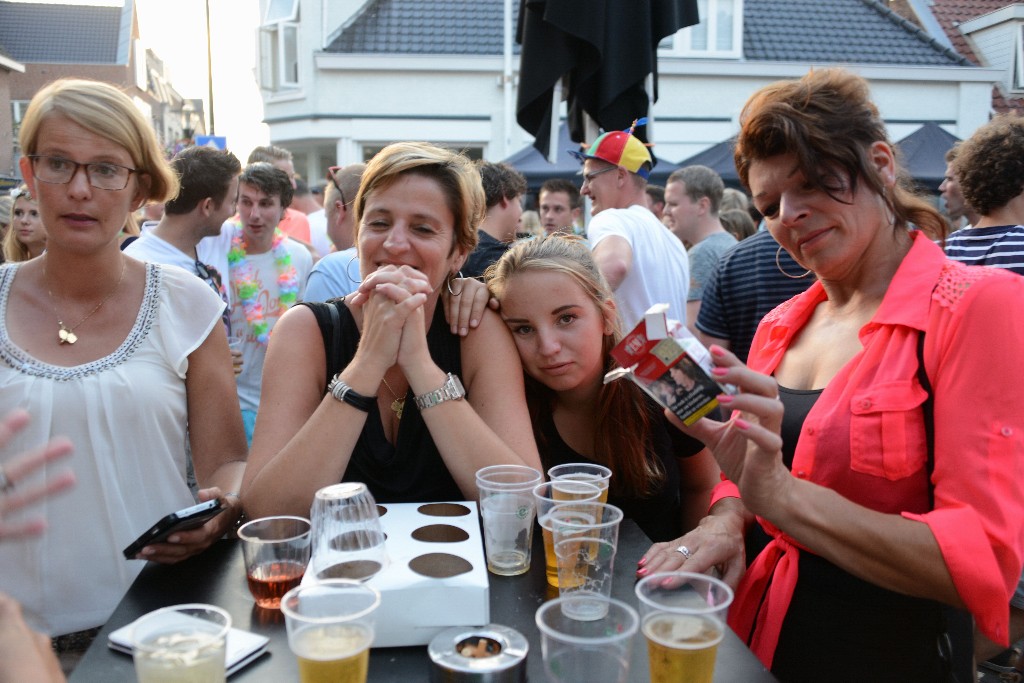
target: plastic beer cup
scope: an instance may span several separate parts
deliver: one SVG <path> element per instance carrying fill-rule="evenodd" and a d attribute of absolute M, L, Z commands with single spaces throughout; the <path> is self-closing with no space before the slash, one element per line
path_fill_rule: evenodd
<path fill-rule="evenodd" d="M 687 572 L 665 572 L 651 575 L 636 583 L 635 592 L 639 599 L 641 618 L 641 629 L 647 642 L 651 683 L 712 683 L 718 646 L 726 630 L 726 613 L 733 598 L 733 592 L 724 582 L 706 575 Z"/>

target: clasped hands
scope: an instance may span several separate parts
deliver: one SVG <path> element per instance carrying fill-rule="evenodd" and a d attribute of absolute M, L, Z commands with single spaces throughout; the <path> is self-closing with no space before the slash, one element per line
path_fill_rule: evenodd
<path fill-rule="evenodd" d="M 360 336 L 359 355 L 369 352 L 382 360 L 382 368 L 386 369 L 397 363 L 401 366 L 430 355 L 426 343 L 426 331 L 429 324 L 426 320 L 424 308 L 434 289 L 424 273 L 412 267 L 386 265 L 367 276 L 354 294 L 346 299 L 349 305 L 362 311 L 362 326 Z"/>

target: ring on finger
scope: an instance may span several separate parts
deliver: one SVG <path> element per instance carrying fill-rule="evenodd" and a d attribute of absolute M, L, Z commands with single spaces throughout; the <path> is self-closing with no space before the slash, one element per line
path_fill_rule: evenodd
<path fill-rule="evenodd" d="M 683 555 L 686 560 L 690 559 L 692 555 L 692 551 L 685 545 L 681 545 L 675 550 Z"/>
<path fill-rule="evenodd" d="M 0 467 L 0 493 L 7 494 L 14 490 L 14 484 L 7 475 L 3 467 Z"/>

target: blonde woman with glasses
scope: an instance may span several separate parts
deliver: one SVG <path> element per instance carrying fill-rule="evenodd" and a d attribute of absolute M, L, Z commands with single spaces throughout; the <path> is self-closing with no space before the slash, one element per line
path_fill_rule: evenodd
<path fill-rule="evenodd" d="M 109 84 L 82 80 L 58 80 L 39 91 L 30 104 L 20 130 L 21 170 L 50 235 L 44 256 L 0 269 L 0 414 L 23 406 L 35 419 L 0 451 L 0 468 L 29 446 L 63 434 L 76 445 L 70 463 L 79 485 L 68 494 L 48 502 L 45 512 L 49 534 L 0 545 L 0 588 L 22 603 L 39 627 L 50 633 L 68 671 L 76 654 L 83 651 L 144 565 L 122 557 L 122 550 L 155 521 L 194 502 L 186 483 L 186 453 L 190 446 L 202 499 L 222 498 L 229 510 L 197 529 L 172 535 L 166 543 L 147 546 L 137 558 L 173 563 L 201 551 L 229 530 L 242 510 L 237 493 L 246 453 L 229 352 L 221 319 L 224 303 L 191 273 L 134 260 L 120 252 L 117 238 L 130 213 L 147 201 L 163 201 L 178 192 L 178 181 L 163 156 L 149 123 L 124 93 Z M 25 487 L 41 484 L 48 475 L 40 472 Z"/>

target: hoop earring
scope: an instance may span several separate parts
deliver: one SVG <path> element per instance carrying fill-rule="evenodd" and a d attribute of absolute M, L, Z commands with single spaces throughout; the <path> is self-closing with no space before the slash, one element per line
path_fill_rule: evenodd
<path fill-rule="evenodd" d="M 452 280 L 455 276 L 451 273 L 447 279 L 446 277 L 446 285 L 448 293 L 452 296 L 460 296 L 464 290 L 464 286 L 460 288 L 459 292 L 453 292 L 451 285 Z M 463 279 L 463 274 L 459 270 L 457 276 L 461 279 Z"/>
<path fill-rule="evenodd" d="M 803 274 L 794 276 L 788 273 L 782 268 L 780 261 L 780 257 L 783 247 L 779 245 L 775 259 L 778 270 L 786 277 L 792 279 L 803 279 L 813 272 L 809 269 Z"/>
<path fill-rule="evenodd" d="M 354 278 L 351 276 L 350 269 L 351 264 L 358 258 L 358 254 L 354 254 L 346 264 L 346 275 L 350 281 L 356 284 L 360 284 L 362 281 L 361 277 Z"/>

